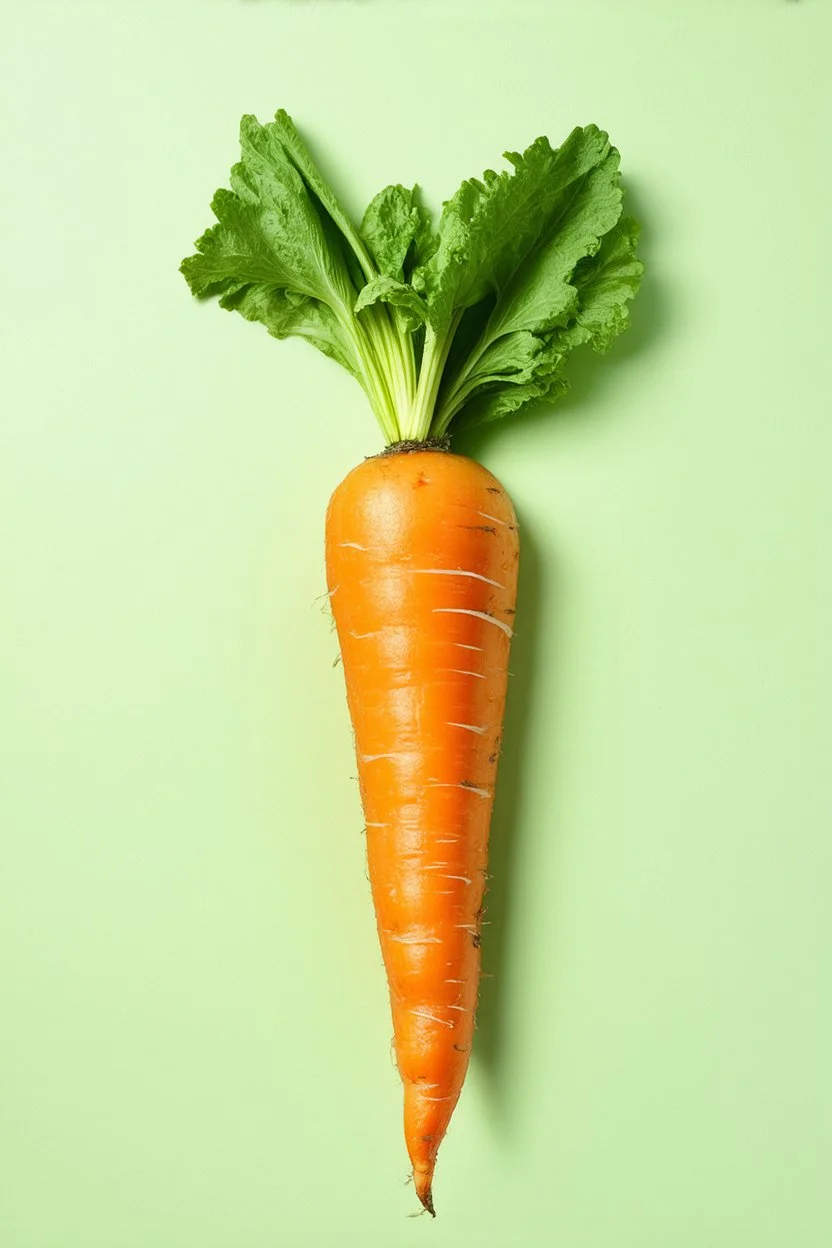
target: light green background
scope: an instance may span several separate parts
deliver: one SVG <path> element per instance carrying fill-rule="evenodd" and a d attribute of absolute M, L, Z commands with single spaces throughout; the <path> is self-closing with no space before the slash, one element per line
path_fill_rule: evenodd
<path fill-rule="evenodd" d="M 830 1134 L 830 521 L 829 6 L 815 2 L 496 5 L 247 2 L 51 4 L 4 5 L 3 130 L 2 678 L 2 1029 L 0 1033 L 0 1241 L 5 1248 L 440 1248 L 828 1248 Z M 506 748 L 496 820 L 478 1050 L 438 1167 L 436 1224 L 412 1213 L 386 997 L 364 869 L 361 821 L 336 644 L 321 602 L 323 509 L 340 477 L 380 443 L 355 382 L 312 351 L 191 301 L 176 266 L 210 218 L 208 200 L 235 157 L 238 116 L 289 108 L 355 213 L 387 181 L 420 179 L 435 203 L 510 147 L 595 119 L 620 147 L 650 271 L 630 333 L 609 358 L 578 363 L 573 398 L 467 444 L 511 489 L 523 523 L 524 554 Z"/>

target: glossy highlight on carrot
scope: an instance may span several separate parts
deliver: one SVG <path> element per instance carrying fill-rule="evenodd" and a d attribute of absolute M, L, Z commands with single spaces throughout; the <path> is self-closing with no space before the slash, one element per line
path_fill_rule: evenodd
<path fill-rule="evenodd" d="M 471 1050 L 480 968 L 480 927 L 486 881 L 489 830 L 506 695 L 508 658 L 514 618 L 519 552 L 517 524 L 510 498 L 491 473 L 470 458 L 437 450 L 376 455 L 351 472 L 333 495 L 326 520 L 326 557 L 329 594 L 339 640 L 354 731 L 360 788 L 366 823 L 369 872 L 392 1009 L 397 1064 L 404 1087 L 404 1130 L 417 1192 L 424 1207 L 433 1213 L 432 1182 L 437 1152 L 462 1089 Z"/>

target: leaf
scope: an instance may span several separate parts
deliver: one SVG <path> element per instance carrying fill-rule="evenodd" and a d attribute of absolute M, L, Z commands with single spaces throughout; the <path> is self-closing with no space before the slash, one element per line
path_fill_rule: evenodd
<path fill-rule="evenodd" d="M 182 262 L 181 270 L 196 296 L 219 295 L 223 305 L 265 325 L 276 338 L 296 333 L 339 362 L 360 380 L 388 441 L 398 438 L 398 411 L 407 410 L 410 400 L 409 344 L 393 337 L 394 329 L 385 309 L 363 326 L 353 312 L 358 293 L 351 274 L 363 285 L 364 266 L 371 277 L 377 276 L 372 261 L 309 157 L 287 115 L 279 113 L 276 122 L 261 126 L 253 116 L 243 117 L 240 129 L 241 161 L 231 169 L 231 189 L 219 189 L 211 203 L 218 222 L 197 240 L 197 253 Z M 283 142 L 291 144 L 291 157 Z"/>
<path fill-rule="evenodd" d="M 227 281 L 258 283 L 295 291 L 328 304 L 333 309 L 351 306 L 356 295 L 341 255 L 332 248 L 301 177 L 286 156 L 272 127 L 259 125 L 253 116 L 242 119 L 240 134 L 242 159 L 231 171 L 232 190 L 219 189 L 211 204 L 218 222 L 197 241 L 198 254 L 186 259 L 180 268 L 194 293 L 203 296 L 220 293 Z"/>
<path fill-rule="evenodd" d="M 486 171 L 482 180 L 468 179 L 443 207 L 435 253 L 414 274 L 413 285 L 426 294 L 431 311 L 431 322 L 439 333 L 452 322 L 455 312 L 473 305 L 492 292 L 501 293 L 527 256 L 549 232 L 580 181 L 611 154 L 607 135 L 594 126 L 575 129 L 560 148 L 554 150 L 544 136 L 537 139 L 523 154 L 505 153 L 514 171 Z"/>
<path fill-rule="evenodd" d="M 515 385 L 530 379 L 538 369 L 544 344 L 540 338 L 527 331 L 517 331 L 501 337 L 478 357 L 476 368 L 468 377 L 467 382 L 471 387 L 503 380 Z"/>
<path fill-rule="evenodd" d="M 251 284 L 233 288 L 220 298 L 220 306 L 227 310 L 237 311 L 248 320 L 262 323 L 273 337 L 280 339 L 295 335 L 304 338 L 326 355 L 334 359 L 360 380 L 361 366 L 355 355 L 356 350 L 329 306 L 308 297 L 295 295 L 291 292 L 262 284 Z"/>
<path fill-rule="evenodd" d="M 432 234 L 430 218 L 418 199 L 417 188 L 409 189 L 399 184 L 383 189 L 370 203 L 362 220 L 361 235 L 368 245 L 380 274 L 403 280 L 409 253 L 419 262 L 430 244 Z"/>
<path fill-rule="evenodd" d="M 564 376 L 555 373 L 550 375 L 542 375 L 525 383 L 514 386 L 503 385 L 497 388 L 479 390 L 464 408 L 460 416 L 455 421 L 455 428 L 469 428 L 479 424 L 491 422 L 511 414 L 530 403 L 546 400 L 553 401 L 568 391 L 570 385 Z"/>
<path fill-rule="evenodd" d="M 271 128 L 292 163 L 312 193 L 338 228 L 351 249 L 366 280 L 370 279 L 374 274 L 372 263 L 358 233 L 330 187 L 319 172 L 309 151 L 298 132 L 289 114 L 283 109 L 277 111 Z"/>
<path fill-rule="evenodd" d="M 359 295 L 354 309 L 356 313 L 378 302 L 383 302 L 393 305 L 403 316 L 408 328 L 414 329 L 425 322 L 427 315 L 427 308 L 423 298 L 409 285 L 386 275 L 380 275 L 363 287 Z"/>
<path fill-rule="evenodd" d="M 629 326 L 629 304 L 639 290 L 644 266 L 635 254 L 641 228 L 633 218 L 623 218 L 604 239 L 597 254 L 581 263 L 576 269 L 573 280 L 578 293 L 579 310 L 573 323 L 554 337 L 559 349 L 567 350 L 587 341 L 595 351 L 606 352 L 616 337 Z"/>
<path fill-rule="evenodd" d="M 525 353 L 534 370 L 528 380 L 518 371 L 522 384 L 512 384 L 511 376 L 488 377 L 482 389 L 475 390 L 454 419 L 457 428 L 497 419 L 528 403 L 545 399 L 552 402 L 570 388 L 564 372 L 569 353 L 576 347 L 587 344 L 597 351 L 607 351 L 614 340 L 629 324 L 629 302 L 636 295 L 644 267 L 635 255 L 640 228 L 632 218 L 620 220 L 604 238 L 596 254 L 581 261 L 572 277 L 578 302 L 576 314 L 566 326 L 537 341 L 541 344 L 536 354 Z M 498 345 L 508 340 L 501 338 L 481 359 L 487 361 Z M 517 335 L 511 335 L 510 339 L 517 343 Z"/>
<path fill-rule="evenodd" d="M 619 155 L 611 148 L 604 159 L 571 184 L 569 194 L 563 197 L 538 245 L 515 271 L 497 303 L 489 325 L 491 337 L 520 328 L 540 332 L 565 324 L 577 309 L 578 295 L 570 280 L 574 269 L 581 260 L 596 253 L 602 238 L 620 218 L 622 193 L 618 181 Z"/>

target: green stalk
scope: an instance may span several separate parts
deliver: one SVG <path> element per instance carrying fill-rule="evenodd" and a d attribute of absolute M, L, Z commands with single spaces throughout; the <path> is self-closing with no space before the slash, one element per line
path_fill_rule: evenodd
<path fill-rule="evenodd" d="M 477 341 L 465 360 L 445 398 L 441 409 L 436 419 L 434 431 L 436 437 L 443 436 L 452 420 L 467 398 L 469 393 L 464 384 L 477 361 L 493 339 L 489 331 L 490 321 L 484 328 Z"/>
<path fill-rule="evenodd" d="M 453 419 L 462 407 L 470 394 L 476 389 L 476 384 L 469 387 L 464 387 L 460 389 L 455 389 L 453 395 L 447 399 L 434 423 L 433 436 L 440 438 L 444 436 Z"/>
<path fill-rule="evenodd" d="M 373 336 L 380 344 L 383 355 L 385 375 L 395 414 L 397 429 L 401 427 L 412 407 L 416 390 L 416 377 L 414 353 L 410 336 L 400 329 L 391 310 L 385 305 L 377 305 L 367 310 L 372 321 Z M 357 320 L 363 319 L 360 313 Z"/>
<path fill-rule="evenodd" d="M 435 406 L 442 375 L 462 312 L 458 312 L 443 335 L 438 335 L 429 324 L 426 329 L 423 357 L 414 402 L 401 434 L 404 439 L 422 441 L 437 433 L 434 424 Z"/>
<path fill-rule="evenodd" d="M 380 365 L 370 336 L 349 309 L 338 313 L 338 318 L 353 345 L 356 362 L 360 370 L 362 384 L 388 444 L 401 438 L 396 408 L 391 395 L 384 369 Z"/>

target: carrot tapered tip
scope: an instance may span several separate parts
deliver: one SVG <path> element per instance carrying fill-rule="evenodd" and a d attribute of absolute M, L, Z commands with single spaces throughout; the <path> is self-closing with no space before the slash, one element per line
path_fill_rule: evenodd
<path fill-rule="evenodd" d="M 435 1218 L 436 1216 L 435 1210 L 433 1202 L 431 1189 L 429 1187 L 424 1194 L 420 1194 L 421 1203 L 431 1216 Z"/>
<path fill-rule="evenodd" d="M 415 1178 L 416 1192 L 423 1206 L 429 1213 L 432 1217 L 436 1216 L 432 1195 L 432 1175 L 423 1173 L 422 1174 L 416 1173 Z"/>

